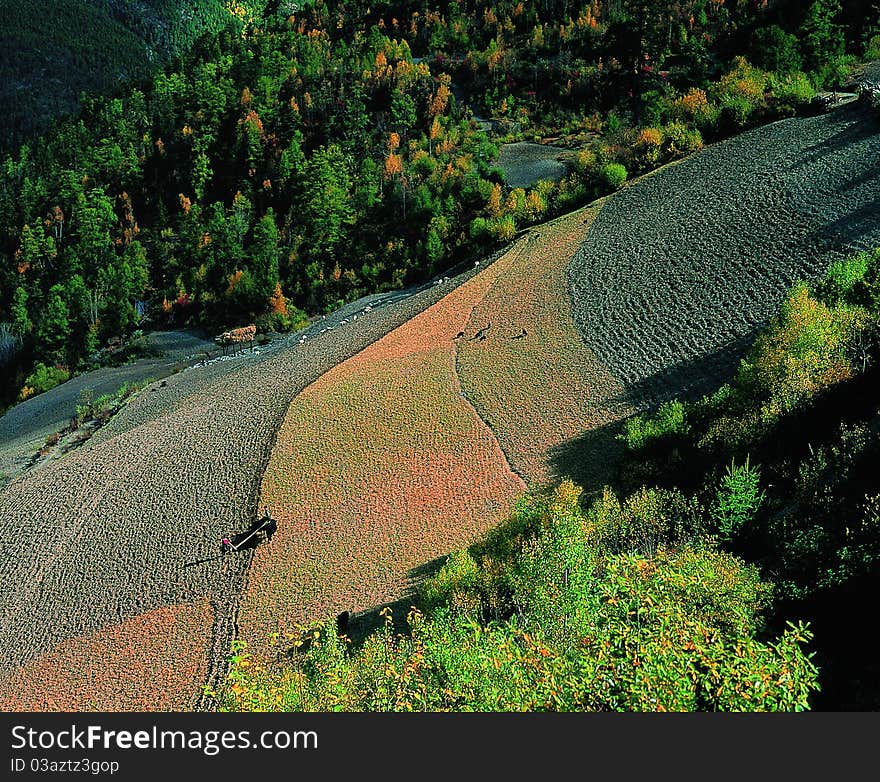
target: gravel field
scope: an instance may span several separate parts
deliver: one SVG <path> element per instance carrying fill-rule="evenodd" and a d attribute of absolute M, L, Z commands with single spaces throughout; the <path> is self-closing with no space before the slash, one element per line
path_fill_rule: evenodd
<path fill-rule="evenodd" d="M 504 171 L 507 185 L 513 188 L 529 188 L 542 179 L 557 181 L 563 178 L 568 168 L 556 158 L 566 149 L 560 147 L 526 142 L 501 145 L 496 165 Z"/>
<path fill-rule="evenodd" d="M 7 700 L 16 701 L 16 686 L 43 688 L 47 702 L 66 702 L 73 681 L 56 665 L 41 666 L 36 660 L 68 640 L 88 636 L 99 649 L 118 636 L 137 646 L 136 634 L 118 634 L 115 627 L 157 608 L 208 601 L 214 617 L 208 679 L 213 682 L 222 672 L 235 627 L 238 599 L 244 587 L 250 555 L 217 559 L 221 536 L 247 528 L 255 514 L 259 486 L 276 433 L 294 396 L 325 372 L 417 314 L 474 274 L 472 269 L 443 284 L 426 286 L 418 293 L 370 297 L 266 349 L 183 371 L 145 388 L 83 446 L 40 470 L 22 475 L 0 490 L 0 579 L 7 587 L 0 613 L 0 690 Z M 178 692 L 173 707 L 185 709 L 201 705 L 198 680 L 188 692 Z M 145 698 L 121 691 L 115 709 L 142 707 Z M 51 672 L 54 679 L 37 682 L 17 674 L 29 662 L 30 669 Z M 87 647 L 77 643 L 83 657 L 69 662 L 82 668 L 91 666 Z M 111 669 L 102 685 L 111 690 L 119 685 Z M 155 665 L 182 664 L 171 660 L 156 660 Z M 192 645 L 178 650 L 191 655 Z"/>
<path fill-rule="evenodd" d="M 815 117 L 786 120 L 741 135 L 643 179 L 608 200 L 569 267 L 569 283 L 575 319 L 586 343 L 626 386 L 627 400 L 639 408 L 671 397 L 699 395 L 728 378 L 750 337 L 775 311 L 794 281 L 820 276 L 830 263 L 851 251 L 880 245 L 880 117 L 853 106 Z"/>

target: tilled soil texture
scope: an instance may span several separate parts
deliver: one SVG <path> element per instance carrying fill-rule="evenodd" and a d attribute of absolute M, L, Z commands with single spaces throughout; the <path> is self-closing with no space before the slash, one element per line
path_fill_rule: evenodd
<path fill-rule="evenodd" d="M 501 145 L 496 165 L 504 172 L 507 185 L 513 188 L 529 188 L 542 179 L 557 181 L 563 178 L 567 171 L 567 166 L 558 159 L 560 154 L 565 152 L 565 148 L 548 145 L 524 142 Z"/>
<path fill-rule="evenodd" d="M 626 397 L 635 407 L 650 406 L 673 396 L 697 396 L 726 380 L 757 328 L 772 316 L 795 281 L 821 276 L 830 262 L 854 250 L 880 246 L 880 119 L 859 107 L 847 107 L 826 115 L 782 121 L 743 134 L 645 178 L 611 198 L 596 219 L 568 272 L 575 319 L 587 345 L 626 387 Z"/>
<path fill-rule="evenodd" d="M 205 340 L 190 332 L 174 331 L 150 333 L 146 341 L 159 355 L 154 358 L 145 358 L 117 367 L 106 367 L 77 376 L 51 390 L 16 405 L 0 418 L 0 486 L 13 478 L 27 466 L 37 450 L 45 444 L 47 437 L 64 428 L 75 414 L 83 392 L 89 389 L 94 400 L 105 394 L 115 394 L 124 383 L 131 385 L 165 377 L 173 371 L 178 363 L 216 347 L 213 343 Z"/>
<path fill-rule="evenodd" d="M 294 396 L 320 376 L 440 299 L 468 274 L 417 293 L 370 297 L 265 350 L 189 369 L 146 387 L 83 446 L 34 473 L 25 473 L 0 490 L 0 578 L 5 588 L 0 613 L 0 677 L 6 702 L 29 702 L 25 694 L 34 687 L 43 688 L 45 703 L 67 703 L 76 697 L 76 677 L 36 659 L 72 641 L 63 663 L 75 669 L 95 668 L 93 657 L 112 638 L 125 645 L 117 659 L 140 665 L 135 646 L 149 647 L 150 625 L 135 621 L 125 633 L 117 628 L 133 618 L 171 606 L 207 602 L 215 615 L 207 661 L 190 659 L 198 647 L 190 643 L 163 647 L 172 659 L 152 660 L 153 667 L 176 665 L 182 670 L 207 670 L 209 684 L 222 674 L 235 630 L 237 603 L 244 585 L 250 553 L 219 558 L 221 537 L 247 528 L 256 515 L 258 490 L 275 435 Z M 179 690 L 170 701 L 144 676 L 142 693 L 131 692 L 115 705 L 120 709 L 144 708 L 152 696 L 155 707 L 185 709 L 201 706 L 201 680 Z M 123 674 L 98 665 L 106 679 L 92 682 L 98 700 L 116 688 L 113 680 Z M 136 681 L 137 670 L 124 673 Z"/>
<path fill-rule="evenodd" d="M 192 696 L 193 683 L 205 679 L 213 616 L 207 601 L 199 604 L 159 608 L 83 637 L 64 641 L 55 649 L 31 662 L 0 683 L 0 711 L 161 711 L 179 710 Z"/>
<path fill-rule="evenodd" d="M 633 412 L 621 401 L 623 388 L 585 345 L 573 322 L 566 291 L 566 269 L 602 206 L 598 203 L 531 230 L 519 248 L 496 262 L 497 279 L 473 311 L 463 340 L 458 341 L 458 369 L 464 391 L 499 440 L 512 466 L 532 485 L 570 476 L 589 490 L 600 488 L 609 478 L 617 446 L 613 425 Z M 482 338 L 477 335 L 489 325 Z"/>
<path fill-rule="evenodd" d="M 467 546 L 503 518 L 525 484 L 512 473 L 497 441 L 462 394 L 455 369 L 455 338 L 496 277 L 501 261 L 497 262 L 423 313 L 322 377 L 293 401 L 280 432 L 262 484 L 261 500 L 278 520 L 278 530 L 269 545 L 256 550 L 240 615 L 241 636 L 257 649 L 263 649 L 272 632 L 294 632 L 297 626 L 346 611 L 359 612 L 405 599 L 433 562 L 449 552 Z"/>

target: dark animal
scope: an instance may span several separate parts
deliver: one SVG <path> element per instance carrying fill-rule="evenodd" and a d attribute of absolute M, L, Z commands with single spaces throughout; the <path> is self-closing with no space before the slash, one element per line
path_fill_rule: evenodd
<path fill-rule="evenodd" d="M 461 339 L 463 336 L 464 338 L 465 333 L 464 331 L 460 331 L 456 336 L 455 339 Z"/>
<path fill-rule="evenodd" d="M 488 324 L 477 332 L 473 338 L 473 340 L 480 341 L 484 340 L 486 338 L 486 334 L 491 327 L 491 321 Z"/>
<path fill-rule="evenodd" d="M 349 627 L 350 614 L 349 611 L 343 611 L 337 616 L 336 623 L 337 635 L 347 635 Z"/>

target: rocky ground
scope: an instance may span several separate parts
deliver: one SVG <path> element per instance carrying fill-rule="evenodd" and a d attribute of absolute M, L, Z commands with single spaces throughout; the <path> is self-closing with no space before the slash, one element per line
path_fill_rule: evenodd
<path fill-rule="evenodd" d="M 496 165 L 504 171 L 507 185 L 513 188 L 529 188 L 542 179 L 558 181 L 563 178 L 567 171 L 566 165 L 559 160 L 559 155 L 566 152 L 564 148 L 548 145 L 522 142 L 501 145 Z"/>
<path fill-rule="evenodd" d="M 0 486 L 12 479 L 28 466 L 32 457 L 50 435 L 66 427 L 75 414 L 83 392 L 90 391 L 94 399 L 106 394 L 115 394 L 123 384 L 136 385 L 152 379 L 160 379 L 170 374 L 178 367 L 195 361 L 200 354 L 216 348 L 213 342 L 194 332 L 171 331 L 150 333 L 145 339 L 147 346 L 155 355 L 116 367 L 107 367 L 80 375 L 53 389 L 16 405 L 0 418 Z"/>

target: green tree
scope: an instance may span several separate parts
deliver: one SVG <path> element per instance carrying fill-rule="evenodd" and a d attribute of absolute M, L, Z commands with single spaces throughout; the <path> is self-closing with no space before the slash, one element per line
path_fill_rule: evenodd
<path fill-rule="evenodd" d="M 50 289 L 45 310 L 38 328 L 37 341 L 40 353 L 54 361 L 62 363 L 65 359 L 68 341 L 71 333 L 68 308 L 65 300 L 65 291 L 63 285 L 57 284 Z"/>
<path fill-rule="evenodd" d="M 11 309 L 13 329 L 18 335 L 23 337 L 31 332 L 33 325 L 29 316 L 28 307 L 28 293 L 24 287 L 18 286 L 15 291 Z"/>
<path fill-rule="evenodd" d="M 717 491 L 715 504 L 712 513 L 717 530 L 722 540 L 729 541 L 737 537 L 747 524 L 752 522 L 765 496 L 760 487 L 760 472 L 758 467 L 750 465 L 748 456 L 743 465 L 738 465 L 734 462 L 728 467 Z"/>
<path fill-rule="evenodd" d="M 760 68 L 782 74 L 787 74 L 799 70 L 802 66 L 802 60 L 799 51 L 799 42 L 796 36 L 787 32 L 777 25 L 766 28 L 761 28 L 754 33 L 752 40 L 752 61 Z"/>
<path fill-rule="evenodd" d="M 274 212 L 270 209 L 258 222 L 255 228 L 249 256 L 251 276 L 253 281 L 255 299 L 254 303 L 256 311 L 264 311 L 279 281 L 279 265 L 278 232 L 274 217 Z"/>
<path fill-rule="evenodd" d="M 845 43 L 842 27 L 835 22 L 841 11 L 839 0 L 815 0 L 810 5 L 799 31 L 805 65 L 812 70 L 818 70 L 843 53 Z"/>
<path fill-rule="evenodd" d="M 308 239 L 308 253 L 312 258 L 320 259 L 325 267 L 334 265 L 336 255 L 346 236 L 347 228 L 355 222 L 355 214 L 351 204 L 352 181 L 349 169 L 349 162 L 338 146 L 332 145 L 328 147 L 321 147 L 312 154 L 306 166 L 300 209 L 300 214 Z"/>

